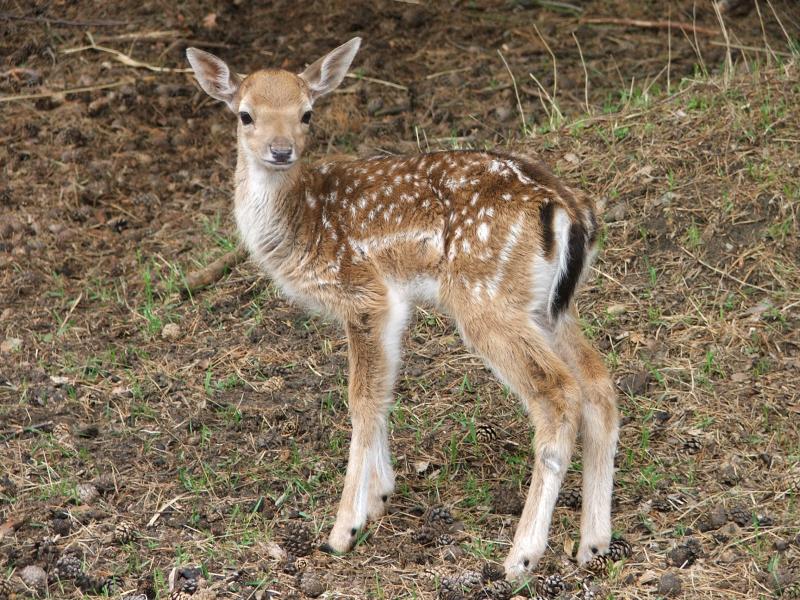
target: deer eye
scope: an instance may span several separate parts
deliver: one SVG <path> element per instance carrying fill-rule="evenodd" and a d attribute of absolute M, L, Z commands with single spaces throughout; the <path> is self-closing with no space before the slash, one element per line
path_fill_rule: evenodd
<path fill-rule="evenodd" d="M 301 119 L 302 123 L 307 124 L 309 124 L 311 119 L 312 113 L 312 111 L 306 111 L 303 115 Z"/>
<path fill-rule="evenodd" d="M 242 112 L 239 113 L 239 114 L 242 124 L 247 125 L 252 124 L 253 120 L 251 116 L 248 112 Z"/>

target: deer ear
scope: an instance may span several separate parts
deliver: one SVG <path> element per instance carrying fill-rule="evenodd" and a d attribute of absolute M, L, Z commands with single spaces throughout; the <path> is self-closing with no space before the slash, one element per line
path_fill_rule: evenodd
<path fill-rule="evenodd" d="M 355 37 L 332 51 L 309 66 L 300 76 L 309 86 L 311 93 L 311 101 L 314 102 L 317 98 L 330 92 L 340 85 L 346 74 L 360 46 L 361 38 Z"/>
<path fill-rule="evenodd" d="M 212 54 L 196 48 L 190 47 L 186 51 L 187 58 L 202 89 L 210 96 L 227 104 L 231 110 L 235 110 L 233 101 L 240 84 L 239 77 L 232 73 L 224 61 Z"/>

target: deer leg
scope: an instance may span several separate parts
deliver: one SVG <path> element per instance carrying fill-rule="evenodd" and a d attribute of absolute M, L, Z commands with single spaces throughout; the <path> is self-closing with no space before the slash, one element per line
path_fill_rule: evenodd
<path fill-rule="evenodd" d="M 351 323 L 346 324 L 350 368 L 349 391 L 349 408 L 352 426 L 352 434 L 343 491 L 334 526 L 329 537 L 328 544 L 334 551 L 345 552 L 351 548 L 369 518 L 378 518 L 385 510 L 386 502 L 394 487 L 394 474 L 391 466 L 388 442 L 387 417 L 392 401 L 391 395 L 400 355 L 400 341 L 409 311 L 404 303 L 391 298 L 386 308 L 368 316 L 361 324 Z"/>
<path fill-rule="evenodd" d="M 580 564 L 587 563 L 595 554 L 607 552 L 611 536 L 611 503 L 613 488 L 614 459 L 618 435 L 618 416 L 614 386 L 602 357 L 592 346 L 576 325 L 571 328 L 568 340 L 559 344 L 564 347 L 570 346 L 583 390 L 582 417 L 581 433 L 583 450 L 583 495 L 581 525 L 581 539 L 577 557 Z"/>
<path fill-rule="evenodd" d="M 512 547 L 504 564 L 509 580 L 517 579 L 536 566 L 546 547 L 549 526 L 561 483 L 569 464 L 580 416 L 580 390 L 568 367 L 551 348 L 547 333 L 539 330 L 525 318 L 511 319 L 509 315 L 497 316 L 482 315 L 473 321 L 473 327 L 461 325 L 464 336 L 500 377 L 520 397 L 528 411 L 535 428 L 535 455 L 532 479 L 524 508 L 515 535 Z"/>

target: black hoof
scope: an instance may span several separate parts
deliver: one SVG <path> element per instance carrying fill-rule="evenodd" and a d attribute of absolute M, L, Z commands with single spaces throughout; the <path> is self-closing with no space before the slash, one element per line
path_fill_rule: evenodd
<path fill-rule="evenodd" d="M 331 554 L 333 555 L 337 554 L 337 550 L 336 552 L 326 541 L 319 546 L 319 550 L 327 554 Z"/>
<path fill-rule="evenodd" d="M 523 566 L 526 568 L 528 568 L 530 564 L 530 560 L 528 559 L 524 559 L 523 562 Z"/>
<path fill-rule="evenodd" d="M 352 528 L 350 532 L 351 537 L 355 537 L 358 532 L 358 528 Z"/>
<path fill-rule="evenodd" d="M 386 503 L 388 499 L 388 495 L 385 495 L 385 494 L 381 496 L 382 502 Z"/>

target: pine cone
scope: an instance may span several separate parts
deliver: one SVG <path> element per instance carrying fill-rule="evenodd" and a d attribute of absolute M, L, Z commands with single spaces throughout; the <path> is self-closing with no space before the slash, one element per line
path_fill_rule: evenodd
<path fill-rule="evenodd" d="M 478 442 L 485 443 L 489 443 L 497 439 L 497 435 L 495 430 L 491 424 L 487 423 L 482 423 L 475 426 L 476 433 L 476 438 Z"/>
<path fill-rule="evenodd" d="M 125 544 L 134 540 L 137 534 L 135 526 L 128 521 L 122 520 L 116 526 L 113 535 L 115 541 L 120 544 Z"/>
<path fill-rule="evenodd" d="M 56 578 L 65 580 L 76 579 L 83 571 L 81 558 L 72 553 L 68 553 L 61 556 L 56 563 L 54 573 Z"/>
<path fill-rule="evenodd" d="M 51 522 L 51 526 L 54 533 L 63 537 L 67 537 L 70 533 L 71 527 L 71 523 L 69 518 L 53 518 Z"/>
<path fill-rule="evenodd" d="M 568 490 L 562 490 L 558 498 L 558 504 L 569 508 L 576 509 L 580 507 L 582 502 L 582 495 L 580 490 L 574 489 L 570 489 Z"/>
<path fill-rule="evenodd" d="M 443 533 L 437 537 L 436 542 L 436 546 L 447 546 L 452 545 L 456 542 L 451 535 L 447 533 Z"/>
<path fill-rule="evenodd" d="M 446 590 L 440 589 L 438 596 L 439 600 L 468 600 L 464 594 L 461 590 L 457 589 L 450 589 Z"/>
<path fill-rule="evenodd" d="M 439 565 L 428 568 L 423 572 L 423 576 L 427 579 L 440 585 L 444 580 L 448 578 L 449 570 L 443 566 Z"/>
<path fill-rule="evenodd" d="M 447 507 L 439 506 L 430 509 L 426 515 L 425 522 L 431 525 L 450 525 L 455 521 L 450 511 Z"/>
<path fill-rule="evenodd" d="M 34 545 L 36 560 L 44 564 L 49 569 L 58 559 L 60 552 L 54 539 L 50 537 L 46 537 L 38 541 Z"/>
<path fill-rule="evenodd" d="M 291 575 L 295 575 L 299 574 L 300 570 L 297 565 L 296 559 L 297 558 L 289 554 L 282 566 L 282 571 L 287 574 Z"/>
<path fill-rule="evenodd" d="M 536 582 L 535 588 L 537 593 L 538 594 L 546 598 L 554 598 L 566 589 L 566 586 L 562 577 L 558 574 L 553 574 L 546 577 L 538 576 Z"/>
<path fill-rule="evenodd" d="M 672 505 L 667 498 L 661 497 L 652 499 L 652 508 L 657 511 L 663 513 L 670 512 L 674 509 Z"/>
<path fill-rule="evenodd" d="M 481 573 L 473 570 L 465 570 L 457 577 L 457 583 L 463 588 L 471 590 L 481 585 L 482 578 Z"/>
<path fill-rule="evenodd" d="M 505 572 L 503 566 L 493 563 L 488 563 L 488 562 L 483 565 L 481 573 L 482 573 L 483 581 L 489 581 L 487 582 L 503 580 L 505 577 Z"/>
<path fill-rule="evenodd" d="M 692 437 L 687 439 L 684 443 L 684 450 L 690 454 L 695 454 L 702 450 L 702 444 L 700 440 L 696 438 Z"/>
<path fill-rule="evenodd" d="M 423 546 L 431 545 L 437 538 L 439 534 L 435 528 L 428 526 L 422 526 L 412 533 L 412 539 L 419 544 Z"/>
<path fill-rule="evenodd" d="M 192 596 L 189 594 L 180 590 L 173 590 L 170 594 L 170 600 L 192 600 Z"/>
<path fill-rule="evenodd" d="M 191 596 L 191 600 L 217 600 L 217 594 L 212 590 L 208 588 L 204 588 L 199 590 Z"/>
<path fill-rule="evenodd" d="M 781 598 L 786 598 L 790 600 L 800 600 L 800 582 L 796 582 L 783 589 L 781 594 Z"/>
<path fill-rule="evenodd" d="M 301 522 L 290 522 L 285 527 L 282 534 L 282 545 L 287 554 L 297 557 L 307 556 L 313 552 L 313 534 L 310 528 L 305 525 Z"/>
<path fill-rule="evenodd" d="M 597 575 L 606 575 L 608 572 L 608 568 L 613 562 L 610 556 L 606 554 L 598 555 L 594 557 L 585 565 L 585 569 Z"/>
<path fill-rule="evenodd" d="M 680 568 L 685 568 L 692 565 L 698 557 L 702 556 L 702 548 L 697 540 L 690 538 L 685 544 L 679 545 L 674 548 L 667 553 L 667 558 L 669 563 Z"/>
<path fill-rule="evenodd" d="M 753 520 L 752 511 L 741 506 L 737 506 L 730 510 L 727 517 L 741 527 L 746 527 L 752 525 Z"/>
<path fill-rule="evenodd" d="M 618 561 L 628 557 L 632 554 L 632 547 L 627 541 L 622 538 L 617 538 L 619 539 L 612 540 L 609 546 L 608 554 L 614 561 Z"/>
<path fill-rule="evenodd" d="M 508 486 L 497 487 L 493 492 L 493 496 L 492 509 L 494 513 L 498 514 L 521 515 L 524 505 L 524 501 L 516 487 L 506 485 Z"/>
<path fill-rule="evenodd" d="M 8 600 L 9 597 L 12 591 L 12 586 L 10 580 L 0 577 L 0 600 Z"/>
<path fill-rule="evenodd" d="M 75 585 L 83 592 L 90 595 L 94 595 L 106 592 L 110 592 L 116 584 L 116 579 L 112 577 L 101 577 L 88 574 L 82 572 L 75 578 Z"/>
<path fill-rule="evenodd" d="M 189 578 L 187 579 L 183 579 L 180 586 L 181 591 L 191 595 L 195 593 L 198 589 L 199 585 L 197 578 Z"/>
<path fill-rule="evenodd" d="M 484 589 L 485 597 L 491 600 L 510 600 L 513 594 L 513 589 L 510 583 L 502 579 L 492 581 L 487 584 Z"/>

